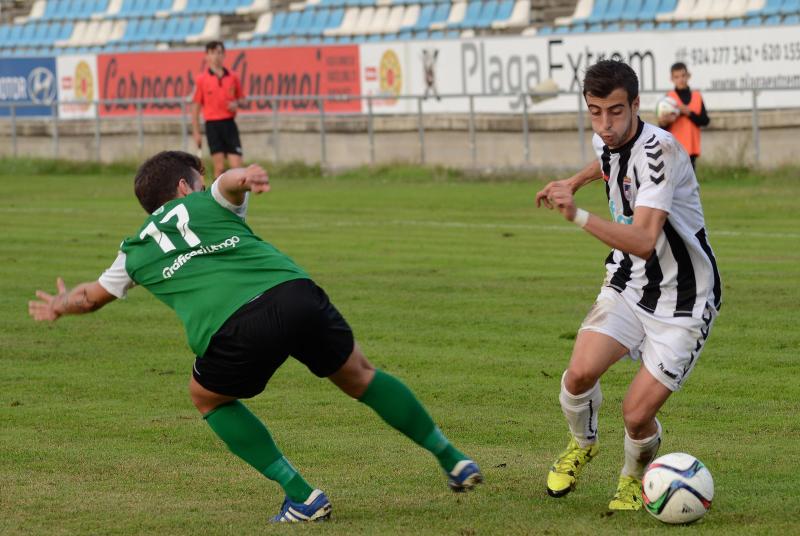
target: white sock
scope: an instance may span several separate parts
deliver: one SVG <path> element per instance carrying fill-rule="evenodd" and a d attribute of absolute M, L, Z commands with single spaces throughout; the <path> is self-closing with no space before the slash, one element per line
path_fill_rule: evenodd
<path fill-rule="evenodd" d="M 560 403 L 572 434 L 580 446 L 584 448 L 597 442 L 598 412 L 603 399 L 599 381 L 589 390 L 581 394 L 575 395 L 568 392 L 564 384 L 565 372 L 561 381 Z"/>
<path fill-rule="evenodd" d="M 625 430 L 624 446 L 625 462 L 621 472 L 621 476 L 631 476 L 641 480 L 647 466 L 655 459 L 661 443 L 662 426 L 656 418 L 657 432 L 652 436 L 640 440 L 632 439 Z"/>

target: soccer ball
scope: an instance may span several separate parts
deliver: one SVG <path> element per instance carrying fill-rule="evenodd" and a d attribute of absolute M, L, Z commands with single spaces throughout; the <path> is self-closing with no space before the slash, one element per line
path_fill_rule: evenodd
<path fill-rule="evenodd" d="M 644 475 L 642 483 L 643 500 L 646 510 L 660 521 L 671 524 L 691 523 L 701 518 L 710 508 L 714 493 L 714 486 L 711 474 L 704 464 L 694 457 L 685 453 L 671 453 L 658 458 L 649 465 Z"/>
<path fill-rule="evenodd" d="M 680 111 L 674 99 L 665 96 L 659 99 L 657 103 L 655 112 L 658 120 L 662 122 L 668 119 L 670 116 L 679 114 Z"/>

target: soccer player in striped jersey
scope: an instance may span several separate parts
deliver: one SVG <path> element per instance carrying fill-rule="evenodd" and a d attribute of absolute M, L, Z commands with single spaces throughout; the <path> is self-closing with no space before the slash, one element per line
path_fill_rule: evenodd
<path fill-rule="evenodd" d="M 598 452 L 598 414 L 602 400 L 599 378 L 615 363 L 626 355 L 642 362 L 622 403 L 624 426 L 624 461 L 616 492 L 608 507 L 612 510 L 637 510 L 641 508 L 641 477 L 659 449 L 662 429 L 656 415 L 671 394 L 681 388 L 697 362 L 721 305 L 721 285 L 714 255 L 708 240 L 696 177 L 688 154 L 670 134 L 639 119 L 638 77 L 626 63 L 602 60 L 585 71 L 583 92 L 591 118 L 597 159 L 571 178 L 550 183 L 535 196 L 537 205 L 556 209 L 567 219 L 612 248 L 605 262 L 607 273 L 601 291 L 578 331 L 569 365 L 561 380 L 560 402 L 571 434 L 568 446 L 555 461 L 547 476 L 547 492 L 554 497 L 562 497 L 574 489 L 579 473 Z M 604 180 L 611 216 L 611 222 L 575 206 L 574 192 L 600 177 Z"/>
<path fill-rule="evenodd" d="M 135 194 L 149 215 L 137 233 L 122 242 L 116 261 L 96 280 L 67 289 L 59 277 L 56 296 L 37 290 L 38 300 L 29 302 L 29 314 L 37 321 L 56 321 L 61 315 L 89 313 L 125 295 L 133 285 L 143 286 L 176 312 L 184 325 L 189 343 L 196 356 L 189 385 L 191 399 L 207 424 L 235 454 L 267 478 L 279 483 L 287 496 L 273 522 L 315 521 L 330 518 L 331 505 L 324 492 L 311 486 L 282 454 L 265 425 L 239 400 L 260 394 L 273 374 L 291 354 L 317 376 L 329 378 L 342 391 L 374 410 L 383 420 L 436 457 L 453 491 L 467 491 L 483 480 L 478 465 L 452 446 L 408 387 L 393 376 L 372 366 L 362 353 L 347 322 L 306 272 L 281 252 L 255 235 L 245 221 L 249 192 L 258 193 L 271 189 L 266 172 L 257 165 L 226 171 L 206 191 L 201 160 L 184 152 L 162 152 L 149 159 L 139 168 L 134 183 Z"/>

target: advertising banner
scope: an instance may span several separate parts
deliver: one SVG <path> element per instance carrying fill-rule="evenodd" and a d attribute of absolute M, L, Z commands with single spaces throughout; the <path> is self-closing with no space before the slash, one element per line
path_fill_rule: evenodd
<path fill-rule="evenodd" d="M 302 97 L 312 95 L 357 95 L 361 93 L 358 49 L 356 45 L 230 50 L 226 52 L 225 67 L 239 75 L 246 96 L 275 95 L 298 98 L 290 100 L 281 100 L 278 104 L 281 113 L 318 113 L 318 104 L 315 100 Z M 205 68 L 204 52 L 172 52 L 103 54 L 98 57 L 98 67 L 101 98 L 106 99 L 179 99 L 191 100 L 196 78 Z M 167 103 L 150 103 L 142 105 L 143 115 L 175 115 L 180 113 L 180 102 Z M 344 99 L 326 102 L 325 111 L 333 113 L 360 112 L 361 106 L 358 100 Z M 136 105 L 104 103 L 101 107 L 101 115 L 108 116 L 136 114 Z M 256 113 L 272 110 L 273 103 L 268 100 L 247 103 L 240 113 Z"/>
<path fill-rule="evenodd" d="M 95 55 L 77 55 L 75 56 L 62 56 L 57 58 L 57 74 L 59 93 L 59 117 L 63 119 L 81 119 L 94 118 L 96 114 L 96 107 L 94 103 L 98 98 L 97 59 Z"/>
<path fill-rule="evenodd" d="M 8 104 L 17 104 L 22 105 L 15 108 L 16 116 L 52 116 L 53 112 L 51 104 L 58 98 L 58 90 L 56 80 L 55 58 L 11 58 L 5 57 L 0 62 L 0 116 L 8 116 L 12 113 Z"/>
<path fill-rule="evenodd" d="M 360 45 L 361 83 L 363 94 L 376 97 L 372 102 L 373 113 L 410 113 L 416 111 L 416 102 L 411 99 L 397 99 L 401 95 L 409 95 L 413 93 L 410 88 L 407 55 L 411 43 L 405 42 L 391 42 L 387 43 L 364 44 Z M 366 100 L 362 104 L 362 109 L 366 113 L 369 105 Z"/>
<path fill-rule="evenodd" d="M 708 109 L 748 109 L 752 106 L 750 90 L 757 88 L 785 88 L 786 92 L 763 92 L 758 105 L 763 108 L 797 107 L 800 87 L 800 34 L 795 27 L 772 27 L 690 31 L 597 33 L 423 42 L 410 44 L 407 68 L 410 94 L 478 93 L 487 96 L 475 99 L 475 111 L 517 113 L 523 107 L 520 98 L 499 98 L 490 95 L 512 92 L 524 92 L 549 79 L 554 80 L 561 91 L 578 91 L 586 68 L 601 59 L 620 59 L 629 63 L 638 72 L 642 91 L 659 91 L 671 89 L 670 66 L 677 61 L 687 62 L 691 75 L 690 86 L 708 93 L 704 96 Z M 575 95 L 569 95 L 530 105 L 533 112 L 575 111 L 577 105 Z M 468 110 L 462 99 L 447 99 L 440 102 L 426 102 L 425 109 L 458 112 Z M 654 106 L 659 94 L 642 95 L 642 108 Z M 714 93 L 714 90 L 741 90 Z"/>

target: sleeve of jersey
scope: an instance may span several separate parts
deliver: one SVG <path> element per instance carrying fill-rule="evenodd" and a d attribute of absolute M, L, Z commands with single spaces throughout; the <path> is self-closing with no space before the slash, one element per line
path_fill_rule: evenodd
<path fill-rule="evenodd" d="M 126 271 L 125 267 L 126 257 L 125 253 L 120 251 L 115 261 L 98 279 L 99 284 L 108 292 L 118 298 L 126 298 L 128 290 L 136 284 L 130 277 Z"/>
<path fill-rule="evenodd" d="M 595 133 L 592 137 L 592 142 L 593 148 L 596 154 L 597 158 L 601 157 L 603 153 L 604 143 L 602 140 L 602 138 Z"/>
<path fill-rule="evenodd" d="M 202 77 L 198 77 L 196 84 L 195 91 L 192 101 L 199 104 L 203 105 Z"/>
<path fill-rule="evenodd" d="M 670 140 L 662 139 L 656 139 L 645 145 L 639 165 L 640 172 L 639 177 L 640 182 L 636 198 L 636 206 L 644 206 L 665 211 L 669 213 L 671 209 L 675 186 L 674 163 L 677 158 L 676 147 Z"/>
<path fill-rule="evenodd" d="M 211 192 L 213 197 L 218 204 L 234 213 L 241 218 L 245 219 L 248 207 L 250 192 L 246 192 L 245 195 L 244 202 L 240 205 L 235 205 L 226 199 L 219 190 L 219 186 L 218 185 L 219 179 L 214 181 L 211 187 Z"/>

